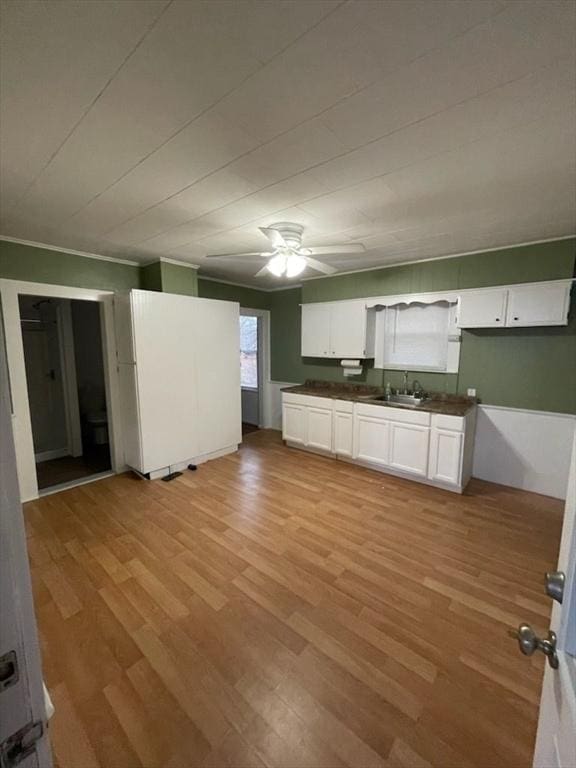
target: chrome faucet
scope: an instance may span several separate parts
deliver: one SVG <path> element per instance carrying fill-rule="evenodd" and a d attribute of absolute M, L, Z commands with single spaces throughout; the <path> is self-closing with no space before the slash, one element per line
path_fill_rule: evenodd
<path fill-rule="evenodd" d="M 408 386 L 408 371 L 404 371 L 403 378 L 403 394 L 407 395 L 409 393 Z"/>

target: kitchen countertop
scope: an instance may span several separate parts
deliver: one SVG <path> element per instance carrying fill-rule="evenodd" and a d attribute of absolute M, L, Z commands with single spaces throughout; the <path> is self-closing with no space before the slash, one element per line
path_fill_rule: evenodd
<path fill-rule="evenodd" d="M 373 399 L 384 394 L 383 388 L 362 384 L 342 382 L 331 382 L 315 380 L 307 380 L 304 384 L 290 387 L 283 388 L 281 392 L 359 402 L 389 408 L 397 408 L 463 417 L 477 402 L 476 398 L 462 396 L 443 393 L 429 393 L 430 399 L 417 406 L 405 406 L 385 401 Z"/>

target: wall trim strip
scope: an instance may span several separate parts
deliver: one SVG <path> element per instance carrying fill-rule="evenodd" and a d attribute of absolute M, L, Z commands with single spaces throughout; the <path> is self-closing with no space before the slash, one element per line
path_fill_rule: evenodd
<path fill-rule="evenodd" d="M 12 242 L 16 244 L 25 245 L 42 249 L 79 256 L 87 258 L 118 263 L 131 266 L 142 267 L 143 265 L 136 261 L 109 256 L 76 250 L 39 242 L 21 239 L 8 236 L 0 235 L 0 241 Z"/>

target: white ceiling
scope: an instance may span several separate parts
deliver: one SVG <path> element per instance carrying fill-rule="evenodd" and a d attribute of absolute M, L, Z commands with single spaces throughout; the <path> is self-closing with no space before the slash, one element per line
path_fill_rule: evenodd
<path fill-rule="evenodd" d="M 267 247 L 257 228 L 287 219 L 306 225 L 305 244 L 363 242 L 367 253 L 329 259 L 343 271 L 568 235 L 576 232 L 576 6 L 572 1 L 474 0 L 358 0 L 347 3 L 328 0 L 207 0 L 107 0 L 43 2 L 18 0 L 2 3 L 0 234 L 146 263 L 160 256 L 202 265 L 201 274 L 269 287 L 279 285 L 276 278 L 253 279 L 259 260 L 205 260 L 205 254 Z"/>

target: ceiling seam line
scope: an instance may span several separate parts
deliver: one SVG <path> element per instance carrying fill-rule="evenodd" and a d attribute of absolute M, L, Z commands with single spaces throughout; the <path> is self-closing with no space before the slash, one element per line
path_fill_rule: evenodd
<path fill-rule="evenodd" d="M 144 32 L 141 37 L 122 61 L 86 109 L 67 134 L 63 140 L 52 154 L 36 176 L 30 183 L 20 197 L 8 210 L 8 212 L 16 211 L 25 198 L 51 164 L 56 157 L 107 89 L 115 79 L 125 65 L 139 48 L 158 23 L 175 0 L 168 0 L 159 15 L 152 21 Z"/>
<path fill-rule="evenodd" d="M 281 55 L 307 34 L 315 29 L 330 16 L 351 0 L 342 0 L 337 6 L 327 13 L 318 21 L 295 38 L 252 72 L 218 99 L 189 120 L 169 136 L 160 144 L 104 189 L 92 198 L 84 205 L 72 213 L 68 218 L 64 219 L 61 223 L 69 221 L 112 188 L 148 159 L 176 137 L 187 128 L 217 106 L 241 87 L 250 79 Z"/>
<path fill-rule="evenodd" d="M 263 187 L 256 192 L 250 193 L 222 206 L 213 209 L 194 218 L 185 221 L 177 226 L 183 226 L 202 219 L 224 209 L 229 206 L 274 187 L 307 172 L 313 171 L 329 163 L 343 158 L 355 152 L 363 149 L 406 129 L 411 128 L 436 117 L 443 113 L 485 96 L 495 91 L 530 77 L 542 69 L 546 69 L 554 65 L 549 64 L 521 76 L 510 80 L 493 87 L 481 93 L 460 101 L 453 104 L 447 109 L 443 109 L 400 127 L 386 134 L 384 134 L 358 147 L 348 150 L 341 154 L 315 164 L 294 174 L 290 175 Z M 362 181 L 340 187 L 335 190 L 311 197 L 303 202 L 308 202 L 330 194 L 353 188 L 369 181 L 388 175 L 393 172 L 409 167 L 413 164 L 410 163 L 394 171 L 389 171 L 383 174 L 378 174 Z M 137 246 L 147 242 L 178 227 L 169 227 L 161 232 L 137 242 L 133 245 Z M 475 139 L 470 142 L 458 145 L 458 147 L 443 151 L 430 157 L 436 157 L 480 140 L 482 139 Z M 200 241 L 205 238 L 199 238 L 199 241 L 190 241 L 179 247 L 185 247 L 190 244 Z M 248 224 L 258 220 L 258 217 L 245 222 Z M 558 61 L 562 61 L 564 57 L 559 58 L 561 59 L 555 60 L 554 64 Z M 168 197 L 160 203 L 160 204 L 172 198 Z M 293 204 L 297 207 L 300 203 Z M 223 229 L 222 232 L 230 230 Z M 213 174 L 208 174 L 207 178 Z M 231 231 L 238 228 L 234 227 Z M 223 167 L 227 167 L 230 163 Z M 285 209 L 281 208 L 278 211 Z"/>
<path fill-rule="evenodd" d="M 185 124 L 158 146 L 80 208 L 75 211 L 68 217 L 59 223 L 63 224 L 70 221 L 115 186 L 193 123 L 201 118 L 273 61 L 276 57 L 280 56 L 306 34 L 313 30 L 344 5 L 349 4 L 350 0 L 344 0 L 340 4 L 275 55 L 219 99 Z M 312 116 L 301 121 L 290 128 L 277 134 L 272 138 L 262 143 L 257 147 L 241 154 L 216 169 L 185 186 L 163 199 L 144 209 L 137 214 L 124 220 L 102 233 L 103 236 L 183 192 L 234 162 L 240 160 L 261 148 L 266 146 L 309 122 L 319 118 L 331 109 L 356 96 L 376 84 L 379 80 L 375 80 L 340 98 L 333 104 Z M 458 33 L 442 44 L 428 50 L 389 72 L 386 77 L 390 76 L 404 68 L 410 66 L 421 59 L 440 50 L 446 45 L 467 34 L 477 27 L 487 23 L 506 11 L 511 5 L 507 4 L 486 19 L 475 23 Z"/>

